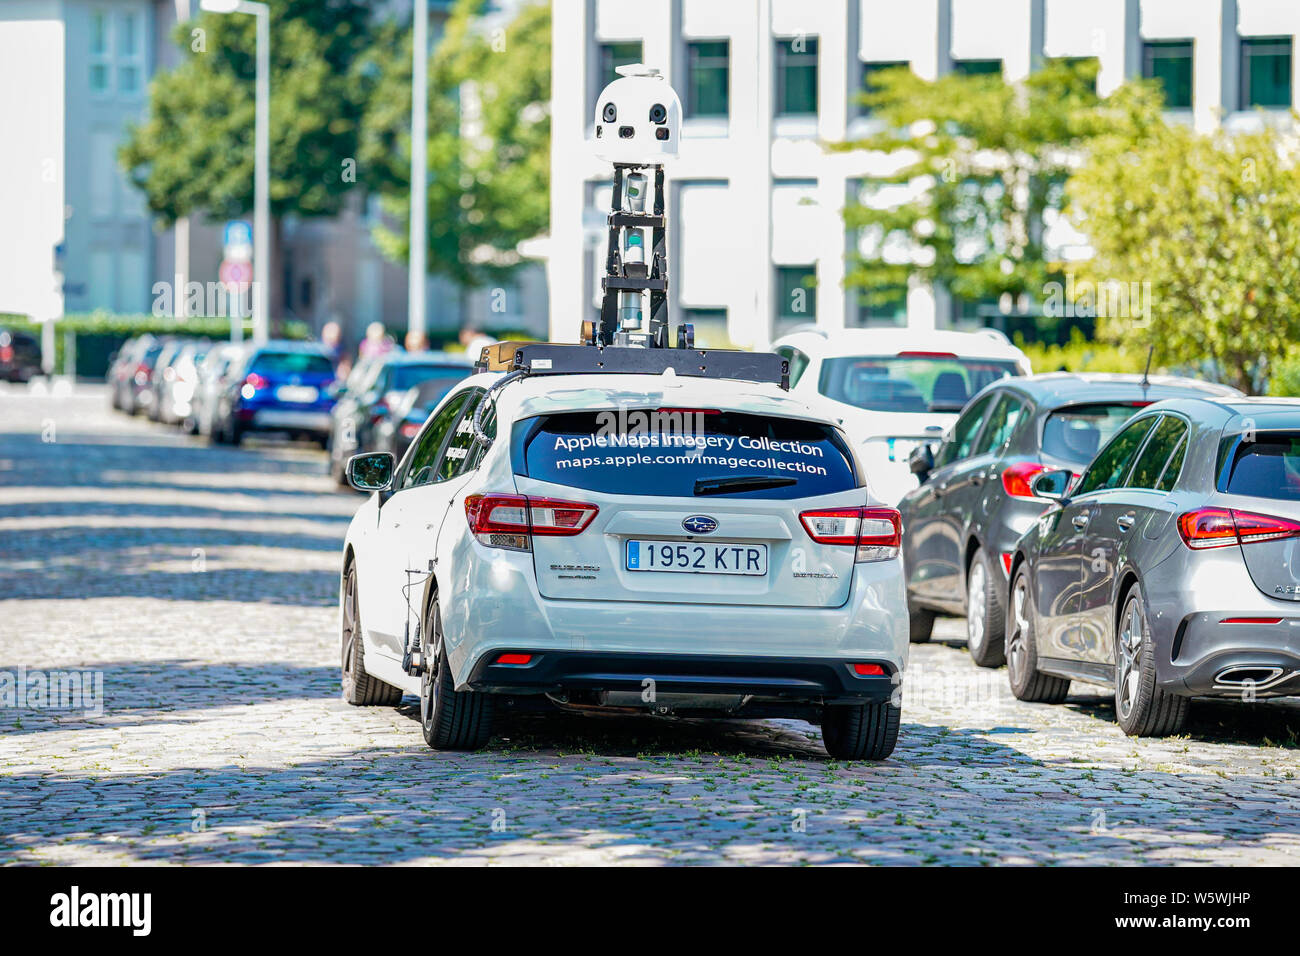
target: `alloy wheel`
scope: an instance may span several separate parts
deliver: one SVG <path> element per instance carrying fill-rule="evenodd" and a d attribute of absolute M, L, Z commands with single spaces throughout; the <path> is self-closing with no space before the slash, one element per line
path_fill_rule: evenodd
<path fill-rule="evenodd" d="M 1118 656 L 1116 672 L 1116 705 L 1121 717 L 1128 718 L 1136 703 L 1140 688 L 1140 662 L 1145 629 L 1141 601 L 1136 595 L 1127 601 L 1118 640 Z"/>
<path fill-rule="evenodd" d="M 1028 620 L 1028 599 L 1026 578 L 1023 574 L 1017 577 L 1013 590 L 1011 603 L 1014 625 L 1007 642 L 1006 650 L 1007 666 L 1013 680 L 1020 680 L 1026 663 Z"/>
<path fill-rule="evenodd" d="M 968 648 L 973 654 L 984 645 L 987 635 L 987 611 L 985 598 L 986 578 L 985 568 L 982 561 L 976 561 L 971 566 L 968 579 L 967 618 Z"/>

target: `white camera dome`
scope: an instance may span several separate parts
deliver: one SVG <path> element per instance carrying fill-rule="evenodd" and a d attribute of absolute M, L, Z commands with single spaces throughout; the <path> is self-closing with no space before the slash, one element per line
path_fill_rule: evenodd
<path fill-rule="evenodd" d="M 639 165 L 657 165 L 678 155 L 682 108 L 679 98 L 658 70 L 640 63 L 617 68 L 620 77 L 603 89 L 596 102 L 594 152 L 599 159 L 612 163 Z"/>

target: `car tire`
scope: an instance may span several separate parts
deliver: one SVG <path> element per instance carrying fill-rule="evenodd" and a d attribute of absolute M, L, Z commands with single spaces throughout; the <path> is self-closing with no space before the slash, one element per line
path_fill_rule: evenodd
<path fill-rule="evenodd" d="M 976 550 L 967 573 L 967 623 L 968 649 L 975 664 L 987 668 L 996 668 L 1005 664 L 1005 613 L 996 593 L 993 567 L 982 547 Z"/>
<path fill-rule="evenodd" d="M 908 602 L 909 625 L 909 642 L 915 644 L 928 643 L 931 639 L 932 631 L 937 613 L 931 610 L 917 608 Z"/>
<path fill-rule="evenodd" d="M 1177 734 L 1185 723 L 1190 705 L 1188 698 L 1171 693 L 1156 684 L 1154 648 L 1141 589 L 1135 584 L 1127 594 L 1117 623 L 1115 639 L 1115 703 L 1117 723 L 1128 736 L 1159 737 Z"/>
<path fill-rule="evenodd" d="M 422 734 L 426 743 L 435 750 L 471 751 L 482 748 L 491 740 L 495 711 L 495 702 L 491 695 L 470 690 L 457 691 L 441 638 L 441 619 L 436 596 L 430 606 L 428 636 L 430 642 L 422 652 L 424 667 L 421 677 L 420 710 Z"/>
<path fill-rule="evenodd" d="M 379 680 L 368 674 L 364 664 L 364 641 L 362 635 L 357 590 L 355 562 L 348 565 L 344 584 L 341 637 L 341 679 L 343 700 L 355 706 L 395 706 L 400 704 L 403 694 L 401 689 Z"/>
<path fill-rule="evenodd" d="M 1064 701 L 1069 691 L 1070 680 L 1041 673 L 1037 668 L 1037 652 L 1034 619 L 1027 566 L 1023 565 L 1017 569 L 1010 592 L 1009 605 L 1005 628 L 1005 649 L 1009 679 L 1012 692 L 1017 699 L 1028 702 L 1059 703 Z"/>
<path fill-rule="evenodd" d="M 847 760 L 882 760 L 890 756 L 896 745 L 901 717 L 901 707 L 891 699 L 883 702 L 863 705 L 829 705 L 823 708 L 821 727 L 824 747 L 832 758 Z"/>

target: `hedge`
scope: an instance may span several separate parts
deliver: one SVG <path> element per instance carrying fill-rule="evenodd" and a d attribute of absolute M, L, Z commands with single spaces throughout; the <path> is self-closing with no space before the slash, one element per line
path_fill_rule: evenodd
<path fill-rule="evenodd" d="M 55 320 L 55 371 L 62 374 L 64 367 L 65 333 L 70 331 L 76 334 L 76 373 L 78 377 L 103 378 L 107 371 L 110 357 L 128 338 L 146 333 L 156 335 L 176 335 L 225 341 L 230 337 L 230 319 L 201 317 L 180 318 L 147 314 L 122 314 L 99 310 L 91 313 L 69 314 Z M 29 332 L 42 341 L 42 325 L 24 317 L 3 316 L 0 320 L 6 327 Z M 280 338 L 305 339 L 311 336 L 309 328 L 303 321 L 292 320 L 281 323 Z M 244 337 L 251 337 L 251 319 L 244 319 Z"/>

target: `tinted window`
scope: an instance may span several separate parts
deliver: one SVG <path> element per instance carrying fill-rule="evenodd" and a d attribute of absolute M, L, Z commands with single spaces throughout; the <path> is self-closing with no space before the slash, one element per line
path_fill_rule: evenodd
<path fill-rule="evenodd" d="M 475 442 L 470 450 L 463 471 L 471 472 L 477 469 L 488 447 L 481 442 Z M 496 415 L 495 402 L 483 414 L 481 425 L 482 431 L 490 439 L 494 439 L 496 435 Z"/>
<path fill-rule="evenodd" d="M 967 457 L 983 423 L 992 401 L 997 396 L 991 394 L 983 398 L 961 415 L 954 425 L 951 433 L 941 449 L 936 465 L 943 465 Z"/>
<path fill-rule="evenodd" d="M 1118 487 L 1125 478 L 1142 443 L 1155 421 L 1155 415 L 1127 425 L 1101 453 L 1088 469 L 1074 494 L 1081 495 L 1094 491 Z"/>
<path fill-rule="evenodd" d="M 1138 459 L 1128 483 L 1130 487 L 1155 489 L 1172 454 L 1179 445 L 1187 431 L 1187 427 L 1182 420 L 1174 416 L 1167 415 L 1162 417 L 1145 448 Z"/>
<path fill-rule="evenodd" d="M 515 424 L 512 439 L 512 457 L 516 473 L 577 488 L 617 494 L 785 499 L 827 494 L 859 487 L 849 452 L 836 430 L 827 425 L 729 411 L 704 414 L 670 414 L 658 419 L 632 411 L 613 422 L 607 420 L 608 413 L 581 412 L 526 419 Z"/>
<path fill-rule="evenodd" d="M 402 483 L 403 489 L 431 483 L 441 479 L 438 474 L 439 453 L 459 414 L 469 396 L 468 392 L 455 396 L 435 417 L 425 428 L 411 454 Z"/>
<path fill-rule="evenodd" d="M 1189 442 L 1186 433 L 1177 446 L 1166 466 L 1164 473 L 1157 483 L 1156 489 L 1162 491 L 1168 491 L 1172 490 L 1180 474 Z"/>
<path fill-rule="evenodd" d="M 438 467 L 438 481 L 445 481 L 458 474 L 467 457 L 474 442 L 472 420 L 476 407 L 484 392 L 479 389 L 473 389 L 468 392 L 470 397 L 463 404 L 464 412 L 454 428 Z"/>
<path fill-rule="evenodd" d="M 895 356 L 833 357 L 823 362 L 818 390 L 829 398 L 865 409 L 904 412 L 959 411 L 972 396 L 988 385 L 1003 378 L 1019 374 L 1019 369 L 1013 361 L 962 359 L 955 356 L 902 353 Z"/>
<path fill-rule="evenodd" d="M 1023 405 L 1017 398 L 1004 393 L 989 418 L 989 424 L 981 435 L 978 443 L 973 450 L 973 454 L 979 454 L 1000 448 L 1009 440 L 1021 418 L 1023 411 Z"/>
<path fill-rule="evenodd" d="M 253 359 L 249 371 L 265 375 L 269 374 L 276 375 L 312 374 L 333 375 L 333 366 L 329 358 L 321 354 L 312 352 L 260 352 Z"/>
<path fill-rule="evenodd" d="M 1050 413 L 1044 424 L 1042 446 L 1044 453 L 1068 462 L 1082 465 L 1092 460 L 1100 448 L 1135 414 L 1145 405 L 1136 403 L 1092 403 L 1065 406 Z"/>
<path fill-rule="evenodd" d="M 1243 442 L 1236 447 L 1224 491 L 1230 493 L 1291 501 L 1300 500 L 1300 436 L 1277 433 L 1259 433 L 1255 442 Z"/>

